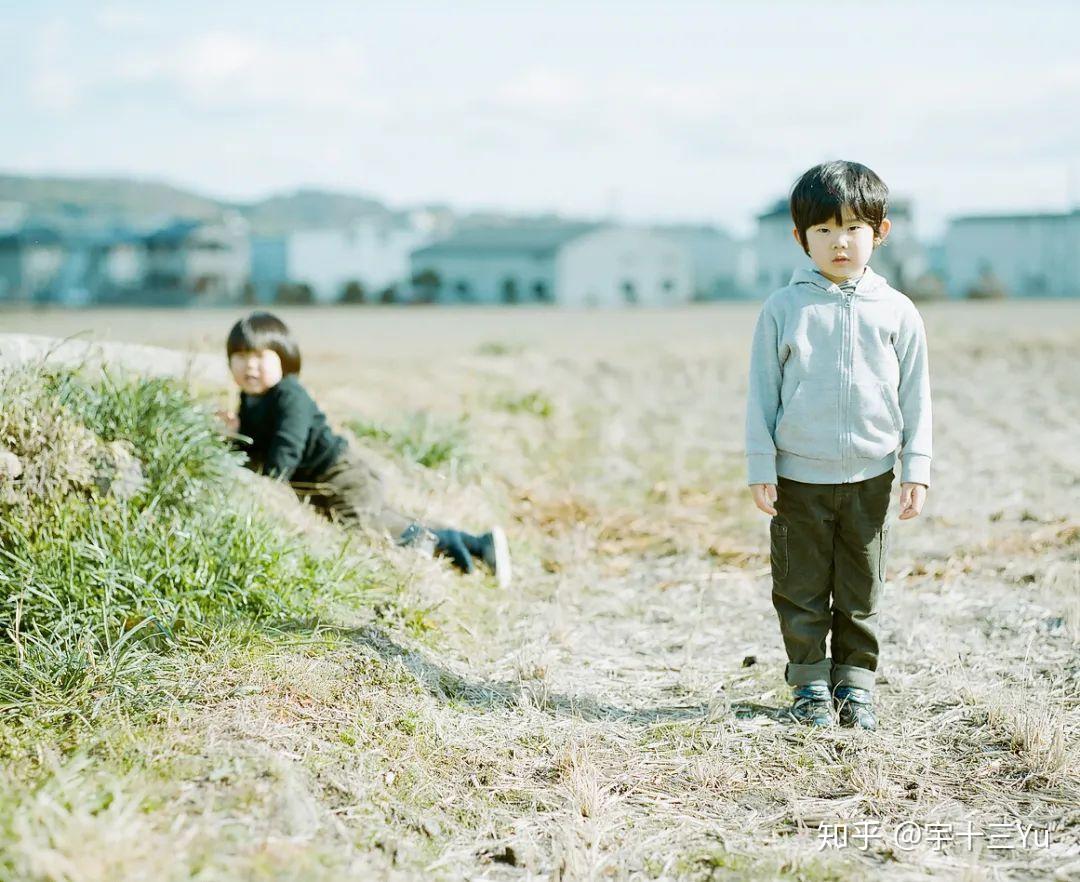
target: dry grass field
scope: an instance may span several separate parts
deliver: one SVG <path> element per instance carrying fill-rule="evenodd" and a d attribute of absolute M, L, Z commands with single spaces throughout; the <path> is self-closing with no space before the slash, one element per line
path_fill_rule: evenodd
<path fill-rule="evenodd" d="M 305 381 L 336 425 L 378 427 L 356 441 L 383 471 L 402 508 L 471 529 L 504 522 L 512 538 L 519 578 L 508 593 L 407 550 L 362 541 L 349 550 L 398 579 L 391 601 L 289 624 L 253 644 L 224 641 L 169 665 L 176 699 L 150 719 L 107 718 L 73 744 L 42 742 L 33 753 L 5 750 L 1 801 L 11 817 L 0 864 L 11 878 L 62 880 L 175 879 L 805 880 L 1080 879 L 1080 303 L 926 304 L 934 401 L 934 482 L 921 518 L 895 521 L 883 613 L 879 732 L 812 731 L 784 722 L 783 651 L 769 595 L 768 518 L 754 509 L 743 480 L 742 421 L 746 365 L 756 304 L 724 304 L 667 312 L 576 312 L 342 308 L 282 311 L 302 342 Z M 131 341 L 218 353 L 235 312 L 0 312 L 0 331 Z M 284 522 L 314 546 L 330 546 L 341 537 L 268 486 Z"/>

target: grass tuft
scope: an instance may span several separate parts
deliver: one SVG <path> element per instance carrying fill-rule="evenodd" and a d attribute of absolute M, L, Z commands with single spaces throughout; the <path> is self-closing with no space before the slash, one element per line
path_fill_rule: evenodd
<path fill-rule="evenodd" d="M 463 465 L 471 460 L 467 422 L 463 419 L 454 420 L 438 418 L 426 412 L 417 412 L 408 416 L 401 422 L 389 425 L 356 418 L 347 423 L 348 427 L 357 437 L 374 440 L 398 455 L 428 468 L 437 468 L 447 465 Z"/>
<path fill-rule="evenodd" d="M 234 619 L 259 622 L 308 615 L 320 603 L 364 593 L 370 575 L 342 557 L 319 556 L 284 533 L 241 480 L 237 456 L 216 431 L 205 408 L 181 384 L 168 379 L 140 380 L 109 375 L 91 378 L 75 373 L 28 369 L 0 376 L 0 442 L 21 464 L 21 475 L 3 480 L 0 510 L 0 628 L 9 640 L 0 646 L 0 712 L 52 720 L 92 719 L 107 703 L 137 710 L 160 657 L 186 639 L 205 641 Z"/>

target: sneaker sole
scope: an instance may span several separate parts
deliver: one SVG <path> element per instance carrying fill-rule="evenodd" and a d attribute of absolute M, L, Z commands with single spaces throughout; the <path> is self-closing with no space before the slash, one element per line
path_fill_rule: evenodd
<path fill-rule="evenodd" d="M 505 532 L 501 527 L 495 526 L 491 530 L 494 554 L 494 572 L 497 583 L 501 589 L 507 589 L 512 581 L 512 566 L 508 540 Z"/>

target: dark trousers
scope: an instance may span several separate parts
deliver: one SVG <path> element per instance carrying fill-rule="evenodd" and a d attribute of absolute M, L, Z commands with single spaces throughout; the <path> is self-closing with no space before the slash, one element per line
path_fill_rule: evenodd
<path fill-rule="evenodd" d="M 310 503 L 331 520 L 349 527 L 362 527 L 385 531 L 400 545 L 427 547 L 429 551 L 449 557 L 457 568 L 465 572 L 473 571 L 473 556 L 482 557 L 486 546 L 483 538 L 466 532 L 428 523 L 422 524 L 385 503 L 382 478 L 354 451 L 349 450 L 327 471 L 310 482 L 292 482 L 292 487 L 300 498 Z"/>
<path fill-rule="evenodd" d="M 885 521 L 894 476 L 891 471 L 865 481 L 843 484 L 810 484 L 779 477 L 777 487 L 777 515 L 770 521 L 772 595 L 789 661 L 785 678 L 791 686 L 814 684 L 848 685 L 872 690 L 879 652 L 875 619 L 885 578 L 889 528 Z M 826 652 L 826 639 L 831 629 L 831 659 Z"/>
<path fill-rule="evenodd" d="M 396 541 L 416 522 L 385 503 L 382 478 L 353 451 L 349 450 L 323 474 L 308 482 L 292 482 L 292 486 L 299 497 L 310 503 L 331 520 L 348 526 L 367 527 L 388 532 Z"/>

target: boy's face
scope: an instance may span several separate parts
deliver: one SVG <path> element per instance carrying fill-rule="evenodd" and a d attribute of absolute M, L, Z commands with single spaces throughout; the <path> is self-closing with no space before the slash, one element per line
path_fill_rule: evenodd
<path fill-rule="evenodd" d="M 283 370 L 280 357 L 275 351 L 268 349 L 235 351 L 230 357 L 230 370 L 235 381 L 245 393 L 252 395 L 262 395 L 282 381 Z"/>
<path fill-rule="evenodd" d="M 883 241 L 891 225 L 888 219 L 883 220 L 876 242 L 874 230 L 868 223 L 858 218 L 845 207 L 842 213 L 842 222 L 837 224 L 834 217 L 806 229 L 807 249 L 812 260 L 821 273 L 835 283 L 861 274 L 871 258 L 875 245 Z M 797 227 L 793 232 L 801 248 L 802 242 Z"/>

